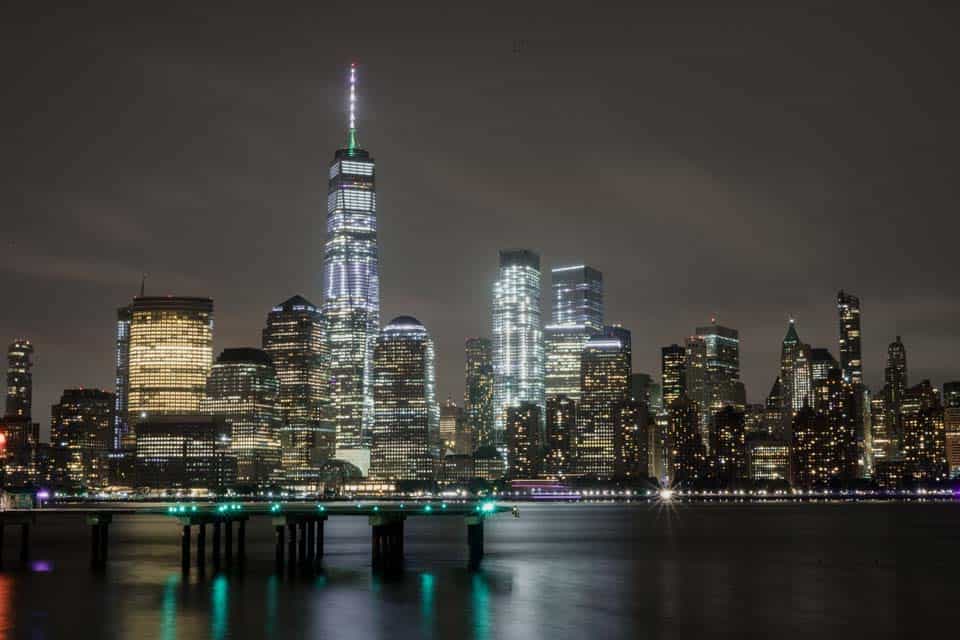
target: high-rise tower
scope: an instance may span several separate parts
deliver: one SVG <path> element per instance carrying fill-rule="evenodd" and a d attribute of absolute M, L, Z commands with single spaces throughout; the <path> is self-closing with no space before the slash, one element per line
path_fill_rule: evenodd
<path fill-rule="evenodd" d="M 494 400 L 494 440 L 497 445 L 503 444 L 503 433 L 506 423 L 507 409 L 525 402 L 536 404 L 542 417 L 545 411 L 543 334 L 541 327 L 540 297 L 541 289 L 540 256 L 533 251 L 522 249 L 500 251 L 499 277 L 494 285 L 492 314 L 493 334 Z"/>
<path fill-rule="evenodd" d="M 472 432 L 478 447 L 492 445 L 493 417 L 493 370 L 490 339 L 481 338 L 471 338 L 466 341 L 465 388 L 464 409 L 469 427 Z"/>
<path fill-rule="evenodd" d="M 7 390 L 5 408 L 5 417 L 20 418 L 28 422 L 31 418 L 32 396 L 32 370 L 34 349 L 30 341 L 19 339 L 10 344 L 8 351 Z"/>
<path fill-rule="evenodd" d="M 336 151 L 329 170 L 327 232 L 324 260 L 324 292 L 323 313 L 330 364 L 332 417 L 336 432 L 336 457 L 356 464 L 365 474 L 369 466 L 370 431 L 373 421 L 372 354 L 379 327 L 379 264 L 376 224 L 375 162 L 370 154 L 359 146 L 355 118 L 356 94 L 356 66 L 351 64 L 349 99 L 349 126 L 346 146 Z"/>
<path fill-rule="evenodd" d="M 840 363 L 843 380 L 848 383 L 858 384 L 862 383 L 860 301 L 858 297 L 840 290 L 837 296 L 837 301 L 839 316 L 839 337 Z"/>
<path fill-rule="evenodd" d="M 588 266 L 578 265 L 552 269 L 553 309 L 552 323 L 544 328 L 545 358 L 545 392 L 546 396 L 565 395 L 574 400 L 580 400 L 580 358 L 582 349 L 591 336 L 601 330 L 603 325 L 602 273 Z"/>

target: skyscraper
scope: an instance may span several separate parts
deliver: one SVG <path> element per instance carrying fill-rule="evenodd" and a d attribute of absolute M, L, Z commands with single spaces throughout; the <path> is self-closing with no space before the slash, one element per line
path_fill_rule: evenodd
<path fill-rule="evenodd" d="M 23 339 L 19 339 L 10 344 L 7 354 L 8 359 L 6 401 L 5 406 L 5 418 L 20 418 L 27 422 L 31 420 L 32 398 L 32 371 L 34 350 L 31 341 Z"/>
<path fill-rule="evenodd" d="M 666 411 L 670 406 L 686 389 L 686 352 L 683 346 L 675 344 L 661 348 L 662 382 L 662 390 L 663 406 Z"/>
<path fill-rule="evenodd" d="M 468 424 L 474 435 L 478 447 L 492 445 L 493 425 L 493 393 L 494 379 L 490 340 L 483 338 L 471 338 L 466 341 L 465 387 L 464 410 Z"/>
<path fill-rule="evenodd" d="M 268 314 L 262 334 L 262 349 L 270 356 L 279 382 L 278 406 L 281 416 L 280 438 L 282 454 L 282 468 L 289 481 L 314 475 L 321 465 L 334 456 L 335 436 L 330 414 L 328 367 L 322 317 L 317 307 L 301 296 L 297 295 L 273 307 Z"/>
<path fill-rule="evenodd" d="M 208 298 L 171 297 L 135 297 L 131 307 L 129 344 L 128 419 L 130 425 L 149 416 L 198 413 L 205 392 L 206 380 L 212 364 L 213 302 Z"/>
<path fill-rule="evenodd" d="M 452 450 L 456 447 L 457 438 L 457 434 L 463 431 L 462 426 L 464 419 L 464 414 L 463 409 L 456 404 L 450 397 L 440 405 L 439 440 L 443 451 Z"/>
<path fill-rule="evenodd" d="M 118 308 L 115 341 L 116 348 L 115 355 L 115 388 L 114 399 L 115 403 L 113 419 L 114 423 L 110 446 L 115 451 L 121 449 L 124 443 L 124 439 L 130 435 L 128 417 L 129 367 L 130 327 L 132 312 L 132 304 Z"/>
<path fill-rule="evenodd" d="M 705 446 L 700 431 L 700 421 L 696 405 L 683 394 L 670 405 L 668 417 L 668 451 L 670 476 L 673 484 L 684 486 L 692 484 L 705 477 L 707 467 Z"/>
<path fill-rule="evenodd" d="M 948 475 L 944 418 L 944 409 L 935 387 L 926 379 L 920 383 L 907 389 L 904 395 L 902 406 L 903 451 L 904 457 L 915 479 L 927 481 L 944 481 Z"/>
<path fill-rule="evenodd" d="M 647 405 L 641 401 L 630 399 L 617 405 L 614 414 L 614 475 L 619 478 L 639 479 L 648 477 L 650 462 L 650 419 Z"/>
<path fill-rule="evenodd" d="M 862 384 L 862 378 L 860 302 L 858 297 L 840 290 L 837 296 L 837 303 L 839 315 L 839 339 L 840 361 L 842 376 L 845 382 L 853 384 Z"/>
<path fill-rule="evenodd" d="M 731 406 L 740 411 L 744 410 L 746 403 L 744 386 L 740 380 L 739 334 L 737 330 L 719 325 L 714 318 L 710 325 L 696 328 L 696 337 L 702 344 L 702 353 L 705 358 L 703 384 L 701 391 L 704 412 L 701 418 L 703 434 L 709 451 L 712 447 L 711 424 L 715 413 L 724 407 Z M 701 351 L 697 349 L 698 357 Z M 692 365 L 688 361 L 688 368 Z"/>
<path fill-rule="evenodd" d="M 727 484 L 747 478 L 746 436 L 745 419 L 745 414 L 732 406 L 725 406 L 714 414 L 711 424 L 711 435 L 710 458 L 714 477 L 722 483 Z"/>
<path fill-rule="evenodd" d="M 494 439 L 496 444 L 503 444 L 503 431 L 505 427 L 507 409 L 528 402 L 539 406 L 542 419 L 545 403 L 544 378 L 544 353 L 540 306 L 541 279 L 539 255 L 531 250 L 521 249 L 500 250 L 499 276 L 494 285 L 492 312 L 493 338 L 492 351 L 494 375 Z"/>
<path fill-rule="evenodd" d="M 108 466 L 106 454 L 112 444 L 113 430 L 114 395 L 108 392 L 95 389 L 68 389 L 63 391 L 59 403 L 51 407 L 51 444 L 55 452 L 54 458 L 64 463 L 69 480 L 82 486 L 97 487 L 105 484 L 108 478 Z"/>
<path fill-rule="evenodd" d="M 545 354 L 545 391 L 547 396 L 564 395 L 579 401 L 580 391 L 580 354 L 589 337 L 601 330 L 603 323 L 602 273 L 588 266 L 579 265 L 560 267 L 552 269 L 553 312 L 552 323 L 544 328 Z"/>
<path fill-rule="evenodd" d="M 324 257 L 324 295 L 323 312 L 330 363 L 332 417 L 336 432 L 336 457 L 355 464 L 365 473 L 369 466 L 369 432 L 373 422 L 372 353 L 379 329 L 379 272 L 374 159 L 358 143 L 355 115 L 356 93 L 356 68 L 352 64 L 350 72 L 350 119 L 346 146 L 336 151 L 329 170 L 327 233 Z"/>
<path fill-rule="evenodd" d="M 370 477 L 384 480 L 412 480 L 429 481 L 433 475 L 433 463 L 436 452 L 430 444 L 439 440 L 439 407 L 436 397 L 435 357 L 433 340 L 423 325 L 414 317 L 400 316 L 391 321 L 379 334 L 374 348 L 374 395 L 375 417 L 372 439 Z"/>
<path fill-rule="evenodd" d="M 799 354 L 803 347 L 796 330 L 794 321 L 791 317 L 786 335 L 782 341 L 780 367 L 780 396 L 782 404 L 781 417 L 783 421 L 782 431 L 789 440 L 790 427 L 794 413 L 803 406 L 802 399 L 798 403 L 795 399 L 794 386 L 794 377 L 795 364 Z"/>
<path fill-rule="evenodd" d="M 960 477 L 960 380 L 943 383 L 944 426 L 946 454 L 950 477 L 955 478 Z"/>
<path fill-rule="evenodd" d="M 896 340 L 888 345 L 887 360 L 885 371 L 885 383 L 883 394 L 887 410 L 887 420 L 888 434 L 894 439 L 894 447 L 898 449 L 902 447 L 903 434 L 901 414 L 904 397 L 909 384 L 908 380 L 907 359 L 905 347 L 900 336 L 896 336 Z"/>
<path fill-rule="evenodd" d="M 581 399 L 578 406 L 577 468 L 580 472 L 605 477 L 612 477 L 614 473 L 616 417 L 618 407 L 627 402 L 631 394 L 630 380 L 632 365 L 631 342 L 630 332 L 620 327 L 606 327 L 603 333 L 591 337 L 583 349 L 581 368 Z"/>
<path fill-rule="evenodd" d="M 562 476 L 570 473 L 573 469 L 577 431 L 576 417 L 577 413 L 576 403 L 571 399 L 561 395 L 548 397 L 546 401 L 546 451 L 545 472 L 553 476 Z"/>
<path fill-rule="evenodd" d="M 827 348 L 810 348 L 811 380 L 813 384 L 826 380 L 831 370 L 840 368 L 839 364 Z"/>
<path fill-rule="evenodd" d="M 237 461 L 237 481 L 241 483 L 262 484 L 267 482 L 272 471 L 280 465 L 281 451 L 279 434 L 282 421 L 278 402 L 280 386 L 272 361 L 264 350 L 248 348 L 224 349 L 217 359 L 207 379 L 205 397 L 201 404 L 201 411 L 206 415 L 223 417 L 229 425 L 230 449 Z"/>
<path fill-rule="evenodd" d="M 508 477 L 516 479 L 528 479 L 538 477 L 542 472 L 544 453 L 543 440 L 541 436 L 543 418 L 540 406 L 530 402 L 522 402 L 519 406 L 509 407 L 507 413 L 505 435 L 508 463 Z"/>

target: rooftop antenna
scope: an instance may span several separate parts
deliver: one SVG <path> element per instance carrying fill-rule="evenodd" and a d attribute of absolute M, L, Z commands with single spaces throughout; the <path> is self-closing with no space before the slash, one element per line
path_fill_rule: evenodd
<path fill-rule="evenodd" d="M 144 297 L 145 295 L 145 283 L 147 275 L 146 273 L 143 273 L 141 279 L 140 293 L 140 297 Z"/>
<path fill-rule="evenodd" d="M 348 150 L 351 154 L 358 148 L 356 126 L 356 64 L 355 62 L 350 65 L 349 92 L 349 120 L 348 143 Z"/>

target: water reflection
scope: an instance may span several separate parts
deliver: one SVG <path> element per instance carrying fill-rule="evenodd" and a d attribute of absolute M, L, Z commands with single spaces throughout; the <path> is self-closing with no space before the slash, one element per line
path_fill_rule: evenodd
<path fill-rule="evenodd" d="M 278 610 L 278 599 L 279 579 L 277 575 L 271 575 L 267 580 L 266 587 L 265 610 L 265 636 L 272 637 L 276 629 Z"/>
<path fill-rule="evenodd" d="M 229 602 L 229 584 L 226 576 L 221 575 L 213 580 L 211 592 L 211 637 L 216 640 L 220 640 L 226 637 L 228 626 Z"/>
<path fill-rule="evenodd" d="M 422 573 L 420 577 L 420 595 L 421 605 L 420 609 L 421 621 L 421 630 L 423 637 L 433 637 L 434 621 L 435 579 L 433 575 L 429 573 Z"/>
<path fill-rule="evenodd" d="M 175 640 L 177 637 L 177 628 L 178 606 L 177 598 L 180 579 L 179 575 L 171 575 L 167 580 L 164 588 L 161 606 L 160 631 L 159 636 L 162 640 Z"/>
<path fill-rule="evenodd" d="M 472 576 L 471 583 L 471 604 L 473 637 L 477 640 L 487 640 L 490 635 L 490 590 L 486 578 L 483 574 L 477 573 Z"/>
<path fill-rule="evenodd" d="M 15 618 L 15 608 L 12 601 L 15 591 L 13 579 L 6 575 L 0 575 L 0 639 L 5 640 L 13 629 Z"/>

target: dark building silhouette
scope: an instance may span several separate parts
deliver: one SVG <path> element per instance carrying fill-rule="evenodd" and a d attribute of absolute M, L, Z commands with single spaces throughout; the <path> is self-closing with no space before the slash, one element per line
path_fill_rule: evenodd
<path fill-rule="evenodd" d="M 9 345 L 7 356 L 8 363 L 6 379 L 7 383 L 5 405 L 5 417 L 12 418 L 22 418 L 29 422 L 32 415 L 32 372 L 34 348 L 29 340 L 19 339 Z"/>
<path fill-rule="evenodd" d="M 885 384 L 882 394 L 886 403 L 887 425 L 888 432 L 894 441 L 894 450 L 902 450 L 903 443 L 902 412 L 902 406 L 906 391 L 909 385 L 908 380 L 907 357 L 905 347 L 899 335 L 888 347 L 887 360 L 884 375 Z"/>
<path fill-rule="evenodd" d="M 914 479 L 926 482 L 939 482 L 947 479 L 948 475 L 944 418 L 944 409 L 936 390 L 927 379 L 919 384 L 909 388 L 905 392 L 901 411 L 903 435 L 903 456 Z"/>
<path fill-rule="evenodd" d="M 182 416 L 165 415 L 144 418 L 137 423 L 135 475 L 137 486 L 157 490 L 203 489 L 220 493 L 231 487 L 236 479 L 236 459 L 230 450 L 230 426 L 222 417 L 191 415 Z"/>
<path fill-rule="evenodd" d="M 840 365 L 843 381 L 849 384 L 862 384 L 862 373 L 860 301 L 858 297 L 840 290 L 837 296 L 837 302 L 839 317 L 839 337 Z"/>
<path fill-rule="evenodd" d="M 60 465 L 66 479 L 78 486 L 94 488 L 107 484 L 109 477 L 109 462 L 107 455 L 113 444 L 115 399 L 112 393 L 95 389 L 68 389 L 63 391 L 59 403 L 51 407 L 51 447 L 56 452 L 53 457 Z"/>
<path fill-rule="evenodd" d="M 700 420 L 696 405 L 683 393 L 682 395 L 670 405 L 668 412 L 668 444 L 669 468 L 673 484 L 681 486 L 691 485 L 705 478 L 707 469 L 706 458 L 706 451 L 700 432 Z"/>

